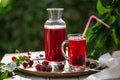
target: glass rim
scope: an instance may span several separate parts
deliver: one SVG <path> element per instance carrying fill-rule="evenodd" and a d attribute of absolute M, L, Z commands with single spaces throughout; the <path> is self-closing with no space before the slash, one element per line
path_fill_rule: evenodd
<path fill-rule="evenodd" d="M 74 34 L 69 34 L 66 36 L 82 36 L 82 34 L 78 33 Z M 86 36 L 85 34 L 84 38 Z"/>
<path fill-rule="evenodd" d="M 68 34 L 67 36 L 68 38 L 73 37 L 78 37 L 82 38 L 82 35 L 83 34 L 78 33 L 76 34 Z M 83 38 L 86 38 L 86 34 L 84 37 L 83 35 Z"/>
<path fill-rule="evenodd" d="M 47 10 L 64 10 L 64 8 L 47 8 Z"/>

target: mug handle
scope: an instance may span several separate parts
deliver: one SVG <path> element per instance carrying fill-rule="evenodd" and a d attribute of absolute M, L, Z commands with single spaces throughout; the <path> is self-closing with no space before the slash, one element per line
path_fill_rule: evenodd
<path fill-rule="evenodd" d="M 69 61 L 69 58 L 66 54 L 64 50 L 64 47 L 67 42 L 68 45 L 68 40 L 66 40 L 62 42 L 61 47 L 62 55 L 63 55 L 65 59 Z"/>

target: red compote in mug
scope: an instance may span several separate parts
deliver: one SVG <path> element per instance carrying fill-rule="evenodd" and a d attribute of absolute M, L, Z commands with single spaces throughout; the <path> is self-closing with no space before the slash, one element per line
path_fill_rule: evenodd
<path fill-rule="evenodd" d="M 69 62 L 70 66 L 70 69 L 73 71 L 81 71 L 81 72 L 85 70 L 86 56 L 86 39 L 84 36 L 83 38 L 81 34 L 69 34 L 68 36 L 68 40 L 66 40 L 62 43 L 61 48 L 63 55 Z M 66 42 L 68 45 L 68 56 L 66 56 L 66 52 L 65 54 L 64 49 Z"/>

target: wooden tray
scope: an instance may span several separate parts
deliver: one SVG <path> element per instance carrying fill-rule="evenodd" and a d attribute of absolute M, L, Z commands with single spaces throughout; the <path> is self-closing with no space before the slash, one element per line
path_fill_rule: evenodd
<path fill-rule="evenodd" d="M 20 72 L 31 75 L 35 76 L 44 77 L 71 77 L 80 76 L 92 74 L 99 71 L 99 70 L 90 69 L 86 68 L 87 69 L 83 72 L 78 72 L 80 71 L 76 72 L 72 72 L 68 69 L 70 68 L 65 68 L 64 71 L 58 71 L 46 72 L 40 71 L 36 71 L 35 67 L 33 66 L 34 67 L 23 69 L 25 68 L 21 67 L 19 69 Z"/>
<path fill-rule="evenodd" d="M 44 77 L 73 77 L 87 75 L 92 74 L 96 72 L 98 71 L 86 70 L 83 72 L 64 72 L 66 71 L 60 72 L 43 72 L 30 70 L 19 68 L 19 71 L 23 73 L 35 76 Z"/>
<path fill-rule="evenodd" d="M 67 67 L 65 67 L 64 71 L 53 71 L 55 72 L 51 71 L 53 72 L 48 72 L 36 71 L 35 66 L 34 64 L 33 67 L 24 69 L 22 66 L 20 66 L 19 71 L 23 73 L 35 76 L 46 77 L 72 77 L 79 76 L 88 75 L 99 71 L 86 69 L 84 72 L 70 72 L 68 68 L 69 67 L 69 63 L 67 61 L 65 65 L 67 65 Z M 37 55 L 39 54 L 34 54 L 33 56 L 32 54 L 32 59 L 35 59 L 36 55 Z M 44 55 L 44 51 L 42 51 L 39 53 Z M 43 56 L 43 58 L 42 61 L 44 58 Z"/>

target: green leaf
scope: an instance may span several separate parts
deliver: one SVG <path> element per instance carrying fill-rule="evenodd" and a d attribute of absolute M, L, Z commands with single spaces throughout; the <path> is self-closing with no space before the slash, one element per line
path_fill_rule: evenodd
<path fill-rule="evenodd" d="M 113 24 L 116 20 L 116 17 L 114 16 L 108 16 L 107 19 L 104 20 L 108 23 L 109 23 L 109 25 Z"/>
<path fill-rule="evenodd" d="M 99 50 L 101 49 L 97 48 L 96 48 L 93 53 L 93 57 L 91 58 L 96 59 L 98 59 L 100 57 L 100 53 Z"/>
<path fill-rule="evenodd" d="M 102 4 L 100 0 L 98 0 L 97 5 L 97 10 L 99 14 L 103 14 L 111 10 L 106 8 L 102 5 Z"/>
<path fill-rule="evenodd" d="M 115 5 L 112 7 L 117 8 L 120 6 L 120 0 L 113 0 L 114 4 Z"/>
<path fill-rule="evenodd" d="M 96 44 L 96 36 L 98 35 L 94 34 L 93 34 L 89 41 L 87 43 L 87 53 L 88 55 L 92 53 L 94 49 L 94 47 Z"/>
<path fill-rule="evenodd" d="M 105 8 L 110 8 L 108 9 L 113 8 L 114 4 L 114 2 L 117 0 L 100 0 L 102 4 Z"/>
<path fill-rule="evenodd" d="M 8 4 L 9 0 L 1 0 L 0 3 L 2 3 L 3 7 L 4 7 Z"/>
<path fill-rule="evenodd" d="M 4 63 L 0 63 L 0 67 L 6 64 Z"/>
<path fill-rule="evenodd" d="M 116 45 L 118 44 L 118 40 L 116 34 L 115 28 L 113 28 L 112 31 L 112 37 Z"/>
<path fill-rule="evenodd" d="M 86 33 L 87 38 L 86 36 L 86 41 L 87 43 L 92 35 L 93 31 L 93 26 L 92 26 L 90 27 L 89 27 Z"/>
<path fill-rule="evenodd" d="M 0 75 L 0 80 L 2 80 L 8 77 L 8 73 L 10 72 L 6 71 L 4 72 Z"/>

